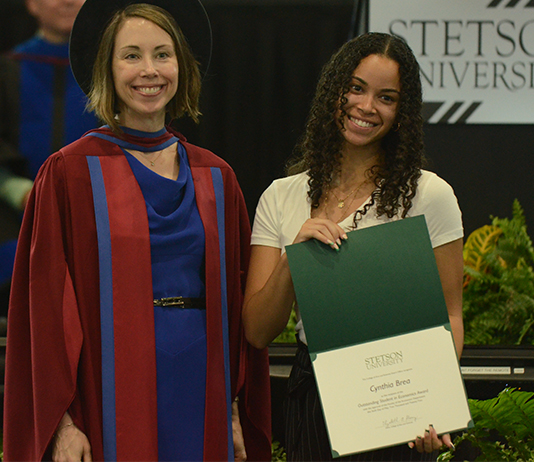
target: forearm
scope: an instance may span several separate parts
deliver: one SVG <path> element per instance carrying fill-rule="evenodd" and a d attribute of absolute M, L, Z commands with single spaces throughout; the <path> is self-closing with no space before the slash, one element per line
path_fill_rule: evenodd
<path fill-rule="evenodd" d="M 283 253 L 264 286 L 258 291 L 245 299 L 243 310 L 243 320 L 247 341 L 257 348 L 265 348 L 283 331 L 289 319 L 295 298 L 294 290 L 288 263 L 287 256 Z"/>
<path fill-rule="evenodd" d="M 445 244 L 434 249 L 437 265 L 439 272 L 448 313 L 458 357 L 460 357 L 463 349 L 464 336 L 463 319 L 463 303 L 462 299 L 463 269 L 463 239 L 459 239 Z"/>
<path fill-rule="evenodd" d="M 463 320 L 461 316 L 449 316 L 452 331 L 457 353 L 460 359 L 463 349 L 464 343 L 464 333 Z"/>

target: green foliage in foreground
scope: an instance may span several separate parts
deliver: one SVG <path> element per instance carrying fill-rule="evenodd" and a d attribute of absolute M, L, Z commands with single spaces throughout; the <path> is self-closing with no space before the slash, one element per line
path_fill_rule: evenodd
<path fill-rule="evenodd" d="M 534 461 L 534 393 L 521 391 L 513 388 L 507 388 L 494 398 L 486 400 L 469 400 L 470 409 L 475 425 L 453 440 L 457 449 L 460 444 L 469 444 L 480 451 L 475 461 L 499 461 L 522 462 Z M 454 451 L 448 451 L 441 454 L 438 458 L 439 462 L 450 461 L 454 456 Z"/>

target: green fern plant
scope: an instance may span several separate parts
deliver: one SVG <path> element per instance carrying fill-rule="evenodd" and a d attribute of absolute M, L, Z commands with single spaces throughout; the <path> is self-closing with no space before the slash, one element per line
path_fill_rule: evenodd
<path fill-rule="evenodd" d="M 521 462 L 534 461 L 534 393 L 521 391 L 514 388 L 505 388 L 497 397 L 486 400 L 469 400 L 470 409 L 475 425 L 456 438 L 454 442 L 456 448 L 463 444 L 469 444 L 480 452 L 474 460 L 479 461 L 506 461 Z M 441 453 L 437 460 L 441 462 L 452 460 L 455 454 L 454 450 Z"/>
<path fill-rule="evenodd" d="M 470 235 L 464 246 L 464 281 L 463 306 L 466 344 L 506 344 L 511 345 L 534 344 L 534 251 L 532 241 L 528 234 L 523 209 L 516 199 L 513 204 L 513 219 L 493 217 L 492 223 L 476 230 Z"/>

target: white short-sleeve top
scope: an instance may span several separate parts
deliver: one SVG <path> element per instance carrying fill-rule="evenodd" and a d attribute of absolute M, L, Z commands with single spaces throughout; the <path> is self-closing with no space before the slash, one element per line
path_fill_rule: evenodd
<path fill-rule="evenodd" d="M 285 246 L 292 243 L 303 224 L 311 215 L 311 206 L 307 194 L 309 189 L 307 172 L 275 180 L 265 191 L 260 198 L 255 215 L 251 241 L 252 245 L 259 245 L 273 247 L 280 249 L 281 253 L 285 252 Z M 452 188 L 449 184 L 432 172 L 423 170 L 418 183 L 416 194 L 412 202 L 412 207 L 406 216 L 410 217 L 424 215 L 426 220 L 433 248 L 437 247 L 463 237 L 463 229 L 461 212 L 456 197 Z M 358 229 L 364 228 L 401 219 L 399 215 L 390 218 L 383 216 L 376 218 L 376 206 L 372 206 L 358 223 Z M 347 232 L 352 230 L 354 213 L 338 224 Z M 302 330 L 302 324 L 299 319 L 297 326 L 301 340 L 305 341 L 305 336 Z"/>
<path fill-rule="evenodd" d="M 265 191 L 260 198 L 255 215 L 251 241 L 252 245 L 261 245 L 278 248 L 285 252 L 285 246 L 291 244 L 305 221 L 311 217 L 311 207 L 307 194 L 309 189 L 308 184 L 308 176 L 305 172 L 299 174 L 275 180 Z M 421 215 L 425 216 L 433 248 L 463 237 L 462 217 L 458 202 L 451 186 L 435 174 L 431 172 L 423 170 L 417 186 L 417 191 L 407 216 L 411 217 Z M 400 219 L 400 215 L 389 218 L 385 216 L 376 217 L 376 206 L 373 206 L 362 218 L 358 223 L 358 229 L 364 228 Z M 354 213 L 338 224 L 347 232 L 352 229 Z"/>

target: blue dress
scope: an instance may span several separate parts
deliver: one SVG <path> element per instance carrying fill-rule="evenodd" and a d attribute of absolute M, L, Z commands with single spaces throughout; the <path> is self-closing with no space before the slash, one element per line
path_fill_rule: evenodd
<path fill-rule="evenodd" d="M 185 309 L 174 307 L 154 307 L 156 344 L 158 423 L 158 449 L 160 461 L 199 461 L 203 459 L 206 368 L 207 353 L 206 348 L 206 309 Z M 179 175 L 176 181 L 162 177 L 143 165 L 133 156 L 125 151 L 128 161 L 144 195 L 147 209 L 150 233 L 154 299 L 179 296 L 196 298 L 205 296 L 204 274 L 205 244 L 204 230 L 196 204 L 194 186 L 184 147 L 178 142 L 178 155 L 180 164 Z"/>

